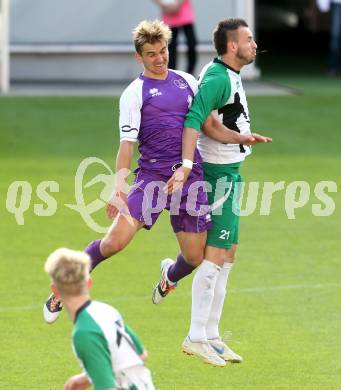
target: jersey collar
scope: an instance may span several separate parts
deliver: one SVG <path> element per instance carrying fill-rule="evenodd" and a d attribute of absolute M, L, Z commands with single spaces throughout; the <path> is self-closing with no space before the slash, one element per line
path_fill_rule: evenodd
<path fill-rule="evenodd" d="M 91 300 L 88 300 L 80 306 L 77 310 L 75 314 L 74 323 L 76 322 L 79 315 L 83 310 L 91 304 Z"/>
<path fill-rule="evenodd" d="M 144 73 L 141 73 L 139 77 L 142 80 L 150 80 L 154 82 L 160 82 L 162 83 L 168 81 L 171 75 L 171 73 L 169 69 L 168 70 L 168 71 L 166 79 L 159 79 L 148 77 L 142 74 Z"/>
<path fill-rule="evenodd" d="M 238 71 L 234 69 L 221 60 L 217 57 L 215 58 L 214 58 L 213 62 L 216 63 L 218 63 L 229 69 L 234 72 L 238 74 L 240 74 L 240 71 Z"/>

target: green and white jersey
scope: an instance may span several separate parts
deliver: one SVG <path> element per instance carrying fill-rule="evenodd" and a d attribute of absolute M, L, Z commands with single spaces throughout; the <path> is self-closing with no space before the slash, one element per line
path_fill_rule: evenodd
<path fill-rule="evenodd" d="M 130 372 L 132 368 L 137 367 L 142 374 L 148 374 L 149 370 L 143 366 L 143 362 L 139 356 L 144 350 L 142 345 L 137 336 L 125 325 L 119 312 L 109 305 L 95 301 L 88 301 L 77 311 L 76 315 L 72 337 L 74 352 L 80 361 L 81 365 L 87 374 L 93 385 L 95 390 L 105 390 L 113 388 L 120 389 L 140 389 L 134 383 L 130 383 L 126 376 L 126 372 Z"/>
<path fill-rule="evenodd" d="M 200 85 L 199 90 L 186 117 L 184 127 L 193 128 L 200 131 L 202 125 L 210 113 L 220 120 L 225 126 L 244 135 L 250 134 L 250 125 L 249 114 L 245 92 L 243 88 L 241 77 L 239 72 L 232 69 L 218 58 L 216 58 L 204 67 L 200 74 L 199 81 Z M 204 162 L 219 164 L 229 164 L 243 161 L 251 152 L 251 147 L 237 144 L 223 144 L 208 137 L 202 132 L 200 132 L 198 143 L 198 147 Z"/>

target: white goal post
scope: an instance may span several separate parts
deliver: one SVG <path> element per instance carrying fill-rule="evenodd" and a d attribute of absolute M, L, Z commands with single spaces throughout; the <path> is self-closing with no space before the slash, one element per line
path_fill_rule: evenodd
<path fill-rule="evenodd" d="M 9 0 L 0 0 L 0 92 L 4 93 L 8 92 L 9 88 Z"/>

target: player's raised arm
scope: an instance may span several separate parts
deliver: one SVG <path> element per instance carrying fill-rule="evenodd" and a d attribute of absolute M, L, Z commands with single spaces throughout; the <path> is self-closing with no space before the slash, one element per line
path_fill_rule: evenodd
<path fill-rule="evenodd" d="M 239 133 L 226 127 L 211 114 L 206 120 L 203 125 L 202 128 L 203 133 L 209 137 L 219 142 L 224 143 L 252 145 L 259 143 L 263 143 L 272 142 L 271 138 L 254 133 L 246 135 L 242 135 Z"/>
<path fill-rule="evenodd" d="M 240 144 L 241 138 L 240 134 L 237 132 L 229 129 L 225 126 L 219 121 L 211 114 L 202 125 L 202 130 L 204 134 L 213 139 L 220 142 L 225 143 Z"/>
<path fill-rule="evenodd" d="M 268 143 L 273 141 L 273 139 L 271 137 L 263 136 L 259 134 L 255 133 L 253 133 L 251 134 L 254 139 L 253 143 L 249 145 L 253 145 L 259 143 Z"/>
<path fill-rule="evenodd" d="M 133 157 L 134 151 L 134 142 L 128 141 L 121 141 L 119 149 L 117 155 L 116 161 L 115 180 L 115 187 L 112 195 L 107 205 L 107 215 L 110 219 L 114 219 L 118 214 L 120 212 L 128 212 L 127 199 L 128 185 L 126 181 L 127 176 L 129 176 L 131 163 Z"/>
<path fill-rule="evenodd" d="M 182 141 L 182 166 L 177 169 L 172 176 L 167 182 L 164 188 L 164 193 L 172 193 L 176 191 L 181 188 L 186 181 L 192 169 L 195 150 L 197 142 L 198 133 L 195 129 L 189 128 L 184 128 L 183 132 Z"/>
<path fill-rule="evenodd" d="M 137 141 L 138 137 L 141 119 L 141 98 L 136 90 L 132 87 L 128 87 L 123 93 L 120 99 L 120 115 L 119 119 L 120 133 L 120 146 L 117 154 L 115 175 L 116 179 L 115 188 L 107 206 L 107 216 L 111 219 L 115 218 L 120 211 L 126 212 L 128 211 L 127 200 L 127 187 L 126 178 L 129 174 L 134 151 L 134 145 Z"/>

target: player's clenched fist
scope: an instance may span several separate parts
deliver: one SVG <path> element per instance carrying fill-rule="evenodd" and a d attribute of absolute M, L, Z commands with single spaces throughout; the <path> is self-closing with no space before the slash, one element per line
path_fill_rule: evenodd
<path fill-rule="evenodd" d="M 109 219 L 113 219 L 120 213 L 128 213 L 129 215 L 129 211 L 127 203 L 127 195 L 124 193 L 115 191 L 112 196 L 107 205 L 107 215 Z"/>

